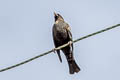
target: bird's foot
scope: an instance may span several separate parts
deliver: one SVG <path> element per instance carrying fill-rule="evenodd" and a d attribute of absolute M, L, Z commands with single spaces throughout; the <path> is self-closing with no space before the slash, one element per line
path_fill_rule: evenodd
<path fill-rule="evenodd" d="M 53 51 L 55 53 L 57 49 L 58 48 L 54 48 Z"/>
<path fill-rule="evenodd" d="M 73 44 L 72 41 L 70 41 L 67 43 L 71 46 Z"/>

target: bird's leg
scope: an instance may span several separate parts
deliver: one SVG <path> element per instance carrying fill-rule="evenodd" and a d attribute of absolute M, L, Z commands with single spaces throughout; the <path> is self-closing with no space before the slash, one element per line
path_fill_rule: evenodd
<path fill-rule="evenodd" d="M 70 49 L 70 54 L 71 52 L 70 56 L 69 54 L 70 60 L 74 60 L 72 51 Z M 73 42 L 71 41 L 70 41 L 68 43 L 70 46 L 71 49 L 72 47 Z M 73 49 L 72 48 L 72 50 L 73 50 Z"/>
<path fill-rule="evenodd" d="M 72 44 L 72 41 L 69 41 L 68 43 L 70 46 L 71 48 Z"/>
<path fill-rule="evenodd" d="M 57 49 L 58 48 L 54 48 L 53 51 L 55 53 Z"/>

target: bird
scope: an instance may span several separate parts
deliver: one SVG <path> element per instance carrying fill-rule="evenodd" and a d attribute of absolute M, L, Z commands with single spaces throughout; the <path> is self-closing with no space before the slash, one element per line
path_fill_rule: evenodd
<path fill-rule="evenodd" d="M 72 38 L 72 33 L 71 33 L 69 24 L 65 22 L 62 16 L 58 13 L 55 13 L 54 11 L 54 16 L 55 22 L 52 29 L 53 40 L 55 47 L 56 48 L 71 41 L 73 41 Z M 59 58 L 60 62 L 62 62 L 62 59 L 60 54 L 60 50 L 63 52 L 67 60 L 69 69 L 69 73 L 72 74 L 77 73 L 81 70 L 80 69 L 75 60 L 73 54 L 73 44 L 69 45 L 59 50 L 56 50 L 57 53 Z"/>

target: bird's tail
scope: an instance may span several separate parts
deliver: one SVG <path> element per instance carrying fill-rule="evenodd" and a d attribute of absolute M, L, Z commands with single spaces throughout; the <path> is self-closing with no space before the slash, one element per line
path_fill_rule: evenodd
<path fill-rule="evenodd" d="M 69 73 L 72 74 L 77 73 L 81 70 L 80 69 L 76 62 L 75 61 L 73 54 L 73 51 L 70 51 L 69 47 L 65 48 L 64 47 L 63 51 L 66 57 L 68 63 L 69 69 Z M 68 54 L 68 52 L 69 52 L 69 53 Z"/>
<path fill-rule="evenodd" d="M 69 72 L 70 74 L 74 74 L 76 72 L 77 74 L 80 70 L 79 66 L 77 64 L 73 58 L 71 59 L 67 58 L 69 68 Z"/>
<path fill-rule="evenodd" d="M 77 74 L 80 70 L 79 66 L 76 64 L 75 60 L 71 60 L 73 61 L 68 61 L 69 68 L 69 72 L 70 74 L 74 74 L 76 72 Z"/>

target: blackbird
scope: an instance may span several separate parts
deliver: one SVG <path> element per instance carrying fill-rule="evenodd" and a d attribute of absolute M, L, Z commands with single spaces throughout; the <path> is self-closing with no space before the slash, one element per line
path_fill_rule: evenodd
<path fill-rule="evenodd" d="M 53 39 L 55 47 L 56 48 L 71 41 L 72 41 L 72 35 L 70 31 L 70 25 L 69 27 L 68 23 L 66 23 L 61 15 L 54 12 L 55 23 L 54 23 L 52 31 L 53 35 Z M 73 54 L 73 44 L 70 45 L 65 47 L 61 49 L 64 54 L 66 57 L 68 64 L 69 68 L 69 72 L 70 74 L 74 74 L 76 72 L 77 74 L 80 70 L 80 69 L 76 62 L 75 61 Z M 60 50 L 55 51 L 57 52 L 60 62 L 62 62 L 62 60 L 60 54 Z"/>

